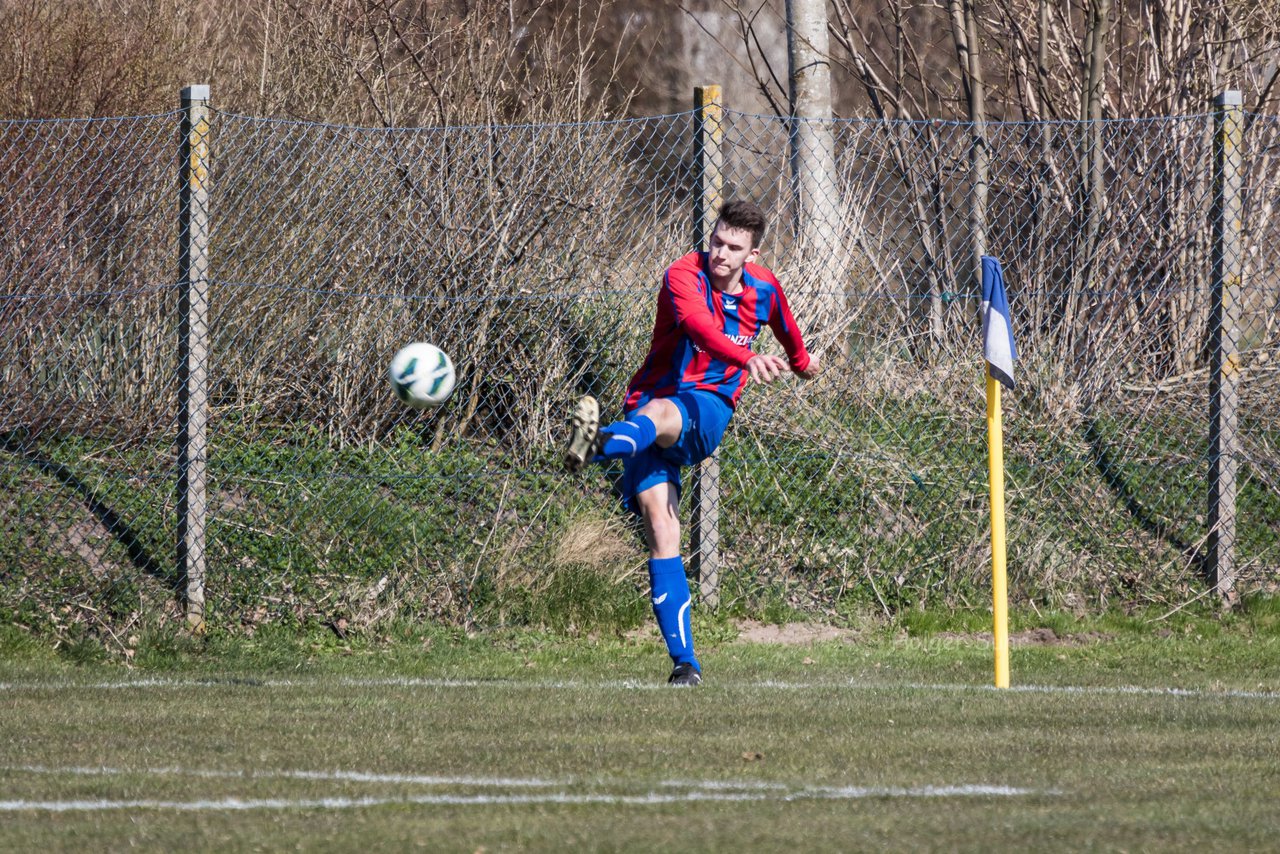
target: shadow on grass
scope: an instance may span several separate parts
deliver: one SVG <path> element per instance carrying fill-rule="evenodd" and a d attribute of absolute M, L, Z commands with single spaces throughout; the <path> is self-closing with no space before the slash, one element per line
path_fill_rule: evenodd
<path fill-rule="evenodd" d="M 1123 474 L 1122 467 L 1107 448 L 1106 440 L 1099 429 L 1096 421 L 1090 418 L 1085 424 L 1084 436 L 1089 445 L 1091 460 L 1106 485 L 1119 500 L 1132 518 L 1143 530 L 1176 548 L 1196 569 L 1201 577 L 1211 581 L 1210 570 L 1207 564 L 1207 556 L 1198 545 L 1185 541 L 1172 528 L 1149 511 L 1138 498 L 1133 488 Z"/>
<path fill-rule="evenodd" d="M 135 567 L 163 583 L 178 596 L 185 588 L 185 580 L 177 570 L 167 569 L 149 552 L 135 530 L 121 519 L 118 513 L 101 499 L 96 491 L 67 466 L 43 456 L 31 445 L 27 431 L 19 429 L 0 433 L 0 449 L 14 455 L 54 479 L 77 495 L 86 508 L 124 549 Z"/>

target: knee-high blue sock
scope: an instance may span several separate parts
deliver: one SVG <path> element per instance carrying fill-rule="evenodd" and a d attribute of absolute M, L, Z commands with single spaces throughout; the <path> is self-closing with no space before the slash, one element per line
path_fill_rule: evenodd
<path fill-rule="evenodd" d="M 599 457 L 606 459 L 615 459 L 634 456 L 649 447 L 655 442 L 657 434 L 656 424 L 645 415 L 636 415 L 627 420 L 614 423 L 601 428 L 606 437 Z"/>
<path fill-rule="evenodd" d="M 671 658 L 677 664 L 687 662 L 700 670 L 694 651 L 691 623 L 691 596 L 682 558 L 676 557 L 649 560 L 649 567 L 653 610 Z"/>

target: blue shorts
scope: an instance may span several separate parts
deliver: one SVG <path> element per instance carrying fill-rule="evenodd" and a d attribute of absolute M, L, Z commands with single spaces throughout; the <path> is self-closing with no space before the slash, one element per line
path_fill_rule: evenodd
<path fill-rule="evenodd" d="M 724 398 L 713 392 L 695 390 L 680 393 L 668 399 L 680 409 L 683 425 L 680 436 L 671 447 L 663 448 L 655 444 L 636 456 L 625 460 L 621 489 L 621 497 L 624 504 L 632 513 L 640 514 L 635 496 L 662 482 L 673 484 L 678 501 L 681 488 L 681 467 L 694 465 L 711 455 L 718 448 L 733 412 L 733 408 Z"/>

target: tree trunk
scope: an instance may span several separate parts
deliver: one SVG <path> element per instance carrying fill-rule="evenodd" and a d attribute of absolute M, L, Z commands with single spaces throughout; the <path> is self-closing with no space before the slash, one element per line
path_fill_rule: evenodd
<path fill-rule="evenodd" d="M 824 346 L 839 343 L 822 341 L 824 330 L 838 328 L 840 299 L 835 295 L 844 290 L 843 273 L 849 259 L 838 228 L 843 208 L 836 173 L 827 12 L 825 0 L 786 0 L 791 112 L 790 153 L 794 194 L 795 235 L 799 245 L 804 288 L 809 294 L 797 293 L 798 313 L 814 339 Z"/>
<path fill-rule="evenodd" d="M 987 251 L 987 217 L 990 158 L 987 135 L 985 93 L 976 16 L 971 0 L 949 0 L 953 36 L 965 91 L 970 129 L 969 151 L 971 188 L 969 203 L 970 282 L 968 293 L 981 293 L 981 258 Z M 942 331 L 939 318 L 938 335 Z"/>

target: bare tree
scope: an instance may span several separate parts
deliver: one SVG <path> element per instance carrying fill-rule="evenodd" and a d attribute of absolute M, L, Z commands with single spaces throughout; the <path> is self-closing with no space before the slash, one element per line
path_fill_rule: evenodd
<path fill-rule="evenodd" d="M 51 4 L 37 0 L 13 0 L 0 5 L 0 78 L 6 82 L 0 89 L 0 116 L 7 118 L 39 118 L 126 115 L 148 110 L 173 108 L 183 70 L 170 57 L 182 56 L 188 35 L 184 26 L 187 16 L 179 0 L 142 0 L 138 2 L 75 0 Z"/>
<path fill-rule="evenodd" d="M 884 125 L 882 150 L 903 189 L 895 255 L 909 291 L 913 282 L 927 282 L 929 308 L 920 318 L 925 336 L 937 340 L 946 334 L 949 283 L 970 281 L 975 255 L 1016 246 L 1025 279 L 1038 281 L 1037 298 L 1022 302 L 1036 328 L 1072 359 L 1057 359 L 1055 369 L 1096 363 L 1098 333 L 1105 328 L 1162 325 L 1146 338 L 1161 342 L 1150 355 L 1168 371 L 1184 370 L 1197 349 L 1187 344 L 1203 310 L 1166 284 L 1196 279 L 1206 256 L 1199 222 L 1205 190 L 1187 160 L 1205 141 L 1182 126 L 1159 147 L 1127 139 L 1138 131 L 1105 124 L 1106 119 L 1176 116 L 1207 112 L 1213 96 L 1227 86 L 1244 89 L 1247 110 L 1264 112 L 1280 98 L 1280 4 L 1217 0 L 953 0 L 925 5 L 901 0 L 831 0 L 831 53 L 841 114 L 910 121 L 911 125 Z M 956 185 L 955 143 L 944 124 L 918 125 L 921 119 L 961 122 L 968 130 L 968 183 Z M 768 0 L 725 0 L 725 8 L 739 17 L 747 44 Z M 987 209 L 993 181 L 1004 181 L 1002 207 L 1016 213 L 1016 231 L 1007 222 L 994 234 Z M 991 162 L 991 122 L 1083 122 L 1002 127 L 1000 175 Z M 1271 222 L 1273 193 L 1249 200 L 1252 222 Z M 755 76 L 761 90 L 777 89 L 772 75 Z M 1151 298 L 1152 281 L 1169 293 Z M 1100 294 L 1136 295 L 1126 303 Z M 963 276 L 953 258 L 966 257 Z"/>

